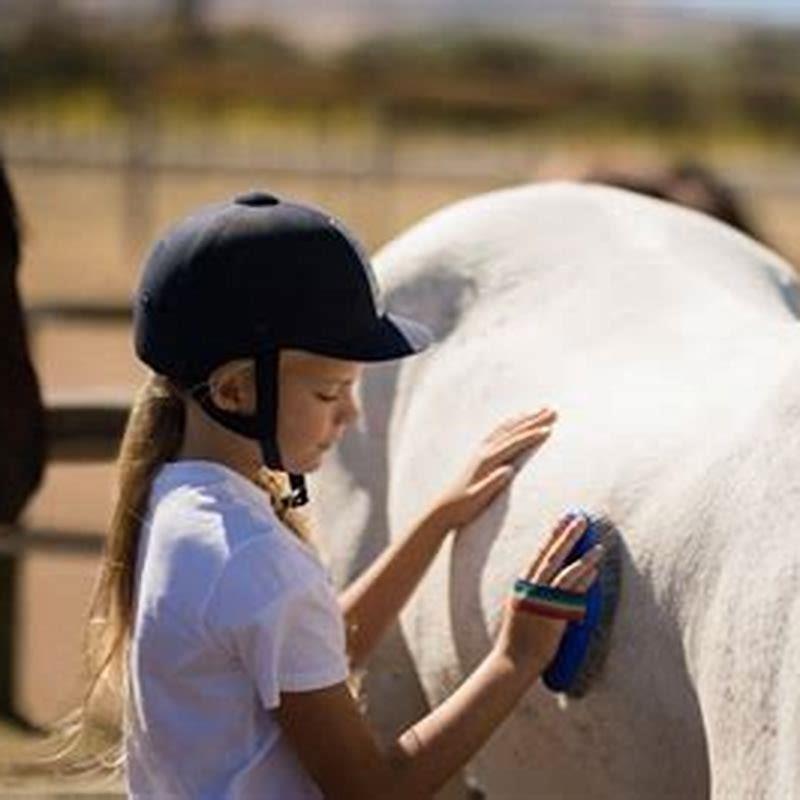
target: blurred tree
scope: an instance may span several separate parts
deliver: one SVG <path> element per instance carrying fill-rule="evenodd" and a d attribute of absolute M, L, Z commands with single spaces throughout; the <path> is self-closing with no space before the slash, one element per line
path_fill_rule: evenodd
<path fill-rule="evenodd" d="M 800 116 L 800 32 L 789 29 L 770 29 L 751 32 L 742 37 L 733 50 L 732 58 L 741 112 L 743 116 L 760 124 L 767 130 L 779 129 L 796 134 Z"/>
<path fill-rule="evenodd" d="M 173 0 L 172 13 L 172 26 L 176 40 L 189 49 L 202 49 L 210 44 L 211 37 L 210 33 L 206 26 L 204 13 L 207 0 Z"/>
<path fill-rule="evenodd" d="M 552 63 L 551 49 L 536 41 L 519 37 L 468 31 L 445 32 L 437 30 L 411 36 L 390 35 L 377 37 L 357 44 L 342 53 L 338 58 L 338 64 L 348 71 L 359 73 L 366 71 L 371 75 L 413 74 L 421 77 L 434 72 L 441 75 L 449 75 L 453 81 L 476 75 L 510 79 L 530 78 L 540 73 Z"/>
<path fill-rule="evenodd" d="M 636 116 L 655 127 L 675 129 L 686 126 L 692 122 L 692 106 L 690 89 L 674 71 L 653 70 L 646 75 L 637 98 Z"/>
<path fill-rule="evenodd" d="M 796 135 L 800 124 L 800 93 L 796 85 L 791 85 L 785 81 L 772 81 L 759 79 L 747 82 L 740 90 L 740 99 L 743 116 L 760 124 L 766 130 L 780 129 Z"/>
<path fill-rule="evenodd" d="M 740 67 L 764 78 L 789 75 L 800 76 L 800 60 L 797 55 L 800 51 L 800 30 L 786 29 L 763 29 L 745 33 L 733 47 L 733 60 Z"/>

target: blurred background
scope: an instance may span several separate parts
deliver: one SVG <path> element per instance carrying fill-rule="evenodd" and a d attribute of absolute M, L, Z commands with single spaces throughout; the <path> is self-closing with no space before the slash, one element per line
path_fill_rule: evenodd
<path fill-rule="evenodd" d="M 39 727 L 69 709 L 79 699 L 81 630 L 113 492 L 112 450 L 127 403 L 143 374 L 130 353 L 128 303 L 146 247 L 168 222 L 195 207 L 257 186 L 318 203 L 341 216 L 372 251 L 430 212 L 456 199 L 510 184 L 563 177 L 606 179 L 715 212 L 764 240 L 794 263 L 800 258 L 800 4 L 792 0 L 291 0 L 0 0 L 0 148 L 19 211 L 24 242 L 17 277 L 31 359 L 46 407 L 42 479 L 27 489 L 25 506 L 5 511 L 0 562 L 0 760 L 10 760 Z M 0 412 L 9 420 L 25 401 L 13 399 L 14 380 Z M 1 440 L 9 459 L 20 456 Z"/>

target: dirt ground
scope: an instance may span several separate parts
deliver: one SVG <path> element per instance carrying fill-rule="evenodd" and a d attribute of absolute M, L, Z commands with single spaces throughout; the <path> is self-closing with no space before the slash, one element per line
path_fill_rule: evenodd
<path fill-rule="evenodd" d="M 132 220 L 125 212 L 124 183 L 118 175 L 101 172 L 14 166 L 12 161 L 10 173 L 26 223 L 26 246 L 21 281 L 28 306 L 47 301 L 126 301 L 134 286 L 138 261 L 145 249 L 145 239 L 193 206 L 228 196 L 255 185 L 315 201 L 336 210 L 373 249 L 427 213 L 453 200 L 492 188 L 492 181 L 412 183 L 397 179 L 380 186 L 357 180 L 320 180 L 257 175 L 248 180 L 229 176 L 162 176 L 154 179 L 144 217 Z M 30 554 L 23 559 L 17 661 L 20 672 L 19 709 L 34 723 L 45 724 L 70 708 L 78 698 L 81 685 L 80 646 L 84 612 L 93 583 L 96 557 Z M 66 393 L 130 395 L 145 373 L 133 360 L 126 326 L 48 322 L 31 331 L 35 360 L 47 399 Z M 110 510 L 114 476 L 110 464 L 72 466 L 50 464 L 43 486 L 26 512 L 25 525 L 103 532 Z M 800 194 L 766 188 L 746 196 L 760 225 L 778 249 L 800 264 Z M 0 729 L 0 752 L 9 758 L 30 740 L 9 726 Z M 0 784 L 1 797 L 14 797 L 16 791 L 34 794 L 49 787 L 35 781 L 23 785 Z M 100 797 L 97 787 L 85 789 Z"/>

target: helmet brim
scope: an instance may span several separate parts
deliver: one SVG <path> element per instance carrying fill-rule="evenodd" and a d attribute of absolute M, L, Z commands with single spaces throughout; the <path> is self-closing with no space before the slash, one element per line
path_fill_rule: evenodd
<path fill-rule="evenodd" d="M 397 359 L 417 354 L 427 349 L 434 340 L 432 332 L 425 325 L 397 314 L 385 313 L 368 332 L 346 342 L 335 344 L 331 343 L 320 347 L 313 347 L 314 351 L 331 357 L 364 362 L 377 362 Z"/>

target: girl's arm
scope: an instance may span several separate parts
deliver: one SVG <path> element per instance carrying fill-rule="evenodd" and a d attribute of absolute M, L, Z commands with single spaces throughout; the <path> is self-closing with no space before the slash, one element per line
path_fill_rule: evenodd
<path fill-rule="evenodd" d="M 509 601 L 506 607 L 497 641 L 480 665 L 446 701 L 400 736 L 389 748 L 382 748 L 358 708 L 345 683 L 312 692 L 282 693 L 276 717 L 300 760 L 328 800 L 428 800 L 466 764 L 512 710 L 555 654 L 565 623 L 516 609 Z M 560 569 L 564 559 L 585 528 L 583 520 L 564 520 L 557 526 L 525 575 L 529 580 L 583 593 L 597 576 L 596 567 L 602 551 L 597 548 L 564 569 Z"/>
<path fill-rule="evenodd" d="M 347 647 L 351 668 L 361 667 L 385 631 L 395 619 L 424 574 L 450 530 L 459 529 L 477 516 L 509 483 L 514 474 L 513 460 L 541 445 L 547 439 L 556 417 L 555 412 L 545 409 L 534 414 L 524 414 L 505 421 L 483 440 L 477 453 L 464 472 L 427 512 L 420 517 L 408 534 L 391 545 L 348 587 L 340 594 L 339 601 L 345 620 Z"/>
<path fill-rule="evenodd" d="M 436 506 L 420 518 L 406 536 L 385 549 L 369 567 L 339 595 L 339 603 L 344 616 L 347 639 L 347 649 L 351 670 L 361 666 L 408 599 L 448 534 L 449 526 L 440 506 Z"/>
<path fill-rule="evenodd" d="M 276 710 L 278 721 L 304 766 L 327 800 L 429 800 L 472 757 L 533 683 L 541 669 L 532 665 L 530 670 L 516 669 L 493 651 L 450 698 L 406 732 L 387 749 L 381 746 L 344 683 L 316 691 L 281 694 L 280 706 Z"/>

